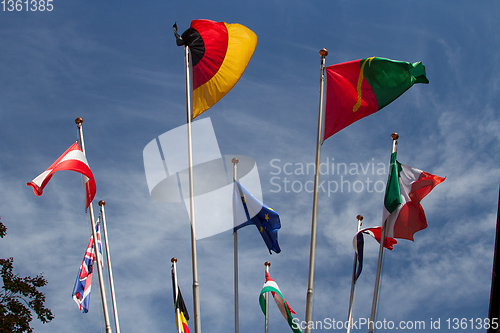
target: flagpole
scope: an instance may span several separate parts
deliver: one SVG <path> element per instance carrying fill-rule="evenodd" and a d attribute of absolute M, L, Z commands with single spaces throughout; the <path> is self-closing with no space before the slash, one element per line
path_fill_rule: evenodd
<path fill-rule="evenodd" d="M 98 277 L 100 286 L 102 304 L 103 308 L 103 312 L 105 323 L 105 327 L 106 333 L 112 333 L 109 318 L 108 310 L 106 300 L 102 270 L 101 263 L 102 258 L 100 253 L 98 250 L 98 244 L 97 235 L 95 229 L 95 224 L 93 208 L 92 201 L 89 205 L 89 210 L 90 220 L 93 238 L 94 248 L 94 252 L 98 263 L 94 266 L 97 266 Z M 79 117 L 74 121 L 77 125 L 79 133 L 79 137 L 82 151 L 85 156 L 85 149 L 82 125 L 83 119 Z"/>
<path fill-rule="evenodd" d="M 234 247 L 234 252 L 233 256 L 234 260 L 234 303 L 235 311 L 234 309 L 235 323 L 235 333 L 239 333 L 239 300 L 238 279 L 239 281 L 238 273 L 239 269 L 238 264 L 238 247 L 237 232 L 233 227 Z M 231 161 L 233 164 L 233 180 L 236 181 L 237 179 L 237 165 L 239 161 L 237 158 L 233 158 Z M 233 187 L 237 185 L 233 183 Z"/>
<path fill-rule="evenodd" d="M 189 47 L 186 45 L 184 49 L 185 53 L 186 100 L 187 120 L 188 152 L 189 195 L 190 205 L 191 231 L 192 268 L 193 280 L 193 306 L 195 333 L 201 333 L 201 323 L 199 297 L 199 289 L 197 269 L 196 235 L 195 228 L 194 188 L 193 177 L 192 141 L 192 135 L 191 130 L 192 116 L 191 93 L 191 86 L 190 82 L 191 78 L 189 63 L 190 52 L 189 51 Z"/>
<path fill-rule="evenodd" d="M 114 286 L 114 281 L 112 271 L 108 240 L 106 222 L 104 205 L 105 207 L 105 200 L 101 200 L 97 203 L 100 207 L 100 211 L 102 218 L 102 224 L 104 235 L 106 258 L 108 269 L 108 274 L 110 286 L 110 290 L 112 302 L 115 326 L 116 333 L 120 333 L 120 331 L 116 301 Z"/>
<path fill-rule="evenodd" d="M 177 277 L 176 268 L 177 258 L 173 257 L 175 258 L 171 258 L 172 268 L 173 287 L 174 299 L 174 305 L 176 313 L 176 320 L 178 331 L 178 333 L 182 333 L 182 326 L 180 314 L 180 310 L 178 306 L 178 297 L 179 297 L 178 293 L 179 287 L 178 289 Z"/>
<path fill-rule="evenodd" d="M 312 221 L 311 230 L 311 240 L 310 249 L 309 270 L 305 317 L 306 326 L 305 333 L 310 333 L 310 331 L 308 323 L 312 321 L 313 293 L 314 264 L 315 258 L 316 236 L 317 214 L 317 204 L 319 180 L 319 174 L 320 154 L 322 138 L 323 116 L 324 90 L 325 59 L 328 54 L 327 50 L 324 48 L 318 52 L 321 58 L 320 77 L 320 96 L 319 103 L 318 122 L 317 141 L 315 171 L 313 201 Z"/>
<path fill-rule="evenodd" d="M 354 295 L 356 279 L 357 263 L 357 254 L 355 251 L 354 258 L 352 275 L 351 286 L 350 299 L 349 303 L 348 314 L 347 329 L 347 333 L 350 333 L 352 328 L 351 326 L 352 322 L 353 303 L 354 299 Z M 357 231 L 358 233 L 361 229 L 363 217 L 362 215 L 357 215 L 356 220 L 357 218 Z"/>
<path fill-rule="evenodd" d="M 268 318 L 269 308 L 268 310 L 269 305 L 269 301 L 268 294 L 270 293 L 266 293 L 264 294 L 265 302 L 265 333 L 268 333 Z M 269 275 L 269 268 L 271 265 L 272 264 L 268 261 L 267 260 L 264 264 L 266 268 L 266 271 Z M 267 280 L 266 281 L 267 283 Z"/>
<path fill-rule="evenodd" d="M 384 247 L 384 244 L 386 235 L 387 219 L 382 224 L 381 236 L 380 243 L 378 259 L 376 277 L 373 296 L 371 314 L 369 325 L 369 333 L 373 333 L 375 325 L 376 310 L 377 306 L 381 272 Z M 397 147 L 399 136 L 396 132 L 391 135 L 391 139 L 393 140 L 392 147 L 392 153 L 390 154 L 397 152 Z"/>
<path fill-rule="evenodd" d="M 497 211 L 497 217 L 495 238 L 494 247 L 492 274 L 490 294 L 490 299 L 488 317 L 491 323 L 495 317 L 497 321 L 500 316 L 500 299 L 499 295 L 500 279 L 500 257 L 499 259 L 500 251 L 500 189 L 499 192 L 499 199 Z M 490 325 L 486 332 L 490 333 L 497 332 L 497 328 L 493 329 L 493 325 Z"/>

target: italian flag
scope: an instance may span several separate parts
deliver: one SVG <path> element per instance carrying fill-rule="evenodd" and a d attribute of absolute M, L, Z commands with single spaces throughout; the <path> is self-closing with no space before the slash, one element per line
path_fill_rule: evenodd
<path fill-rule="evenodd" d="M 260 294 L 259 298 L 259 302 L 263 313 L 266 314 L 266 307 L 264 294 L 270 292 L 271 292 L 276 303 L 280 311 L 284 317 L 287 321 L 290 327 L 294 333 L 301 333 L 300 327 L 295 323 L 293 321 L 292 313 L 296 314 L 290 307 L 285 299 L 282 294 L 276 282 L 272 279 L 270 277 L 268 272 L 265 273 L 266 281 Z"/>
<path fill-rule="evenodd" d="M 378 111 L 399 97 L 415 83 L 430 83 L 426 77 L 425 68 L 421 62 L 412 63 L 375 57 L 367 58 L 333 65 L 326 68 L 326 78 L 327 84 L 323 141 L 334 134 L 358 120 Z"/>
<path fill-rule="evenodd" d="M 383 221 L 386 221 L 386 237 L 413 240 L 414 233 L 427 227 L 426 217 L 420 202 L 436 185 L 444 181 L 445 178 L 436 176 L 418 169 L 399 163 L 396 159 L 396 152 L 392 152 L 389 174 L 384 201 L 384 206 Z"/>

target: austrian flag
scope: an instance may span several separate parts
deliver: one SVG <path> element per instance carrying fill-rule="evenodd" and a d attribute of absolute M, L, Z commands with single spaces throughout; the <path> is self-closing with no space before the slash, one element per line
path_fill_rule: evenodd
<path fill-rule="evenodd" d="M 87 161 L 85 155 L 80 148 L 76 141 L 72 146 L 61 155 L 49 168 L 26 185 L 32 186 L 35 194 L 41 196 L 44 188 L 56 171 L 67 170 L 78 172 L 84 176 L 84 180 L 86 192 L 86 208 L 91 204 L 96 192 L 96 186 L 94 178 Z"/>

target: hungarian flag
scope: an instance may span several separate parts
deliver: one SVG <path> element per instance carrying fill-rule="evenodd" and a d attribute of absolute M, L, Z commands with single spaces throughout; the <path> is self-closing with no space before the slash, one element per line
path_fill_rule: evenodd
<path fill-rule="evenodd" d="M 297 324 L 293 322 L 292 314 L 296 314 L 291 308 L 283 296 L 276 282 L 272 279 L 270 277 L 268 272 L 265 273 L 266 281 L 261 292 L 259 297 L 259 301 L 261 309 L 264 314 L 266 313 L 266 306 L 264 294 L 270 291 L 280 311 L 294 333 L 298 333 L 301 332 L 300 328 Z"/>
<path fill-rule="evenodd" d="M 356 255 L 358 264 L 357 265 L 357 269 L 355 278 L 355 282 L 361 274 L 363 263 L 364 238 L 363 234 L 367 234 L 371 236 L 376 239 L 379 244 L 381 240 L 382 234 L 382 226 L 377 226 L 379 227 L 367 228 L 363 229 L 356 233 L 353 239 L 353 245 Z M 397 240 L 393 238 L 385 237 L 384 242 L 384 247 L 390 250 L 393 250 L 393 245 L 397 244 Z"/>
<path fill-rule="evenodd" d="M 411 63 L 374 57 L 328 66 L 326 70 L 327 87 L 323 141 L 342 129 L 362 118 L 378 111 L 400 96 L 415 83 L 429 83 L 426 77 L 425 68 L 421 62 Z"/>
<path fill-rule="evenodd" d="M 444 181 L 445 178 L 436 176 L 418 169 L 399 163 L 396 159 L 396 151 L 391 156 L 391 160 L 388 181 L 384 201 L 384 206 L 383 221 L 386 221 L 387 237 L 413 240 L 414 233 L 427 227 L 426 217 L 420 202 L 436 185 Z"/>
<path fill-rule="evenodd" d="M 180 36 L 177 32 L 177 26 L 173 25 L 178 46 L 184 45 L 190 47 L 192 63 L 192 99 L 193 119 L 211 107 L 229 92 L 239 80 L 252 56 L 257 44 L 257 37 L 254 32 L 242 25 L 206 20 L 193 20 L 189 29 Z"/>
<path fill-rule="evenodd" d="M 279 214 L 269 207 L 258 200 L 253 196 L 238 182 L 234 181 L 233 207 L 234 221 L 234 231 L 251 224 L 255 225 L 259 231 L 271 255 L 271 250 L 277 253 L 281 252 L 278 242 L 278 230 L 281 226 Z"/>
<path fill-rule="evenodd" d="M 80 148 L 77 142 L 76 142 L 61 155 L 49 168 L 26 185 L 32 186 L 35 194 L 41 196 L 44 188 L 56 171 L 67 170 L 78 172 L 84 176 L 84 181 L 86 192 L 86 208 L 91 204 L 96 192 L 96 186 L 94 178 L 87 161 L 85 155 Z"/>

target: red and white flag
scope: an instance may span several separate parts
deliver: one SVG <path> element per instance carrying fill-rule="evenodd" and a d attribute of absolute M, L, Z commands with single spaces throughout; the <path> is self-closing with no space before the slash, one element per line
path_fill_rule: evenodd
<path fill-rule="evenodd" d="M 390 169 L 384 202 L 383 222 L 387 221 L 386 225 L 387 229 L 386 237 L 413 240 L 414 233 L 427 227 L 427 223 L 424 211 L 420 202 L 434 187 L 446 179 L 443 177 L 439 177 L 415 168 L 399 163 L 396 159 L 396 151 L 391 156 L 391 162 Z"/>
<path fill-rule="evenodd" d="M 91 204 L 96 192 L 96 186 L 94 178 L 87 161 L 85 155 L 80 148 L 76 141 L 72 146 L 61 155 L 49 168 L 26 185 L 32 186 L 35 194 L 41 196 L 44 188 L 56 171 L 66 170 L 78 172 L 84 176 L 84 180 L 86 192 L 86 208 Z"/>
<path fill-rule="evenodd" d="M 353 246 L 356 253 L 357 260 L 358 264 L 357 265 L 357 269 L 355 277 L 356 282 L 362 271 L 363 266 L 364 238 L 363 234 L 367 234 L 371 236 L 376 239 L 379 244 L 381 240 L 382 234 L 382 226 L 367 228 L 358 231 L 354 237 L 353 242 Z M 395 244 L 397 244 L 397 240 L 389 237 L 385 237 L 384 242 L 384 247 L 392 251 Z"/>

